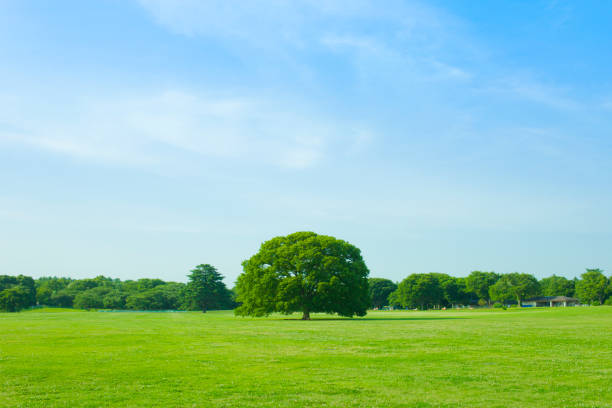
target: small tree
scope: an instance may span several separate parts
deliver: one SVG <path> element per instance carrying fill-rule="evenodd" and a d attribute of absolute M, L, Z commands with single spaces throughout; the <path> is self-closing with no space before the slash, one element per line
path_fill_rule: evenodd
<path fill-rule="evenodd" d="M 369 272 L 363 260 L 359 249 L 345 241 L 311 232 L 298 232 L 285 236 L 277 237 L 263 243 L 260 248 L 259 252 L 243 263 L 244 272 L 239 276 L 236 287 L 237 301 L 243 304 L 234 310 L 237 315 L 250 316 L 263 316 L 275 312 L 290 314 L 298 311 L 302 312 L 302 320 L 309 320 L 311 312 L 337 313 L 342 316 L 364 316 L 370 304 L 367 277 Z"/>
<path fill-rule="evenodd" d="M 212 266 L 208 264 L 202 264 L 195 267 L 191 272 L 187 286 L 186 292 L 188 300 L 191 303 L 192 307 L 196 307 L 204 312 L 211 309 L 221 309 L 227 307 L 231 304 L 231 294 L 223 281 L 223 276 Z"/>

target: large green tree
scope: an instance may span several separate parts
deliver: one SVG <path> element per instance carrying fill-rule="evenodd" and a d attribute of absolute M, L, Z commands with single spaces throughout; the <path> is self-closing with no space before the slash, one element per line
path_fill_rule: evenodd
<path fill-rule="evenodd" d="M 397 284 L 392 281 L 388 279 L 380 278 L 368 278 L 369 290 L 369 294 L 371 298 L 371 304 L 373 308 L 381 308 L 390 304 L 388 299 L 390 294 L 397 289 Z"/>
<path fill-rule="evenodd" d="M 358 248 L 345 241 L 312 232 L 298 232 L 285 236 L 279 236 L 263 243 L 258 253 L 242 263 L 244 272 L 239 276 L 236 287 L 237 301 L 242 303 L 235 311 L 236 315 L 263 316 L 275 312 L 285 313 L 302 312 L 302 320 L 309 320 L 312 312 L 336 313 L 342 316 L 364 316 L 370 304 L 367 279 L 369 272 Z"/>
<path fill-rule="evenodd" d="M 223 281 L 223 276 L 212 266 L 208 264 L 201 264 L 194 268 L 189 276 L 189 282 L 186 289 L 186 294 L 191 307 L 189 308 L 196 308 L 205 312 L 212 309 L 225 309 L 232 303 L 231 294 Z"/>
<path fill-rule="evenodd" d="M 575 291 L 577 296 L 582 302 L 589 303 L 599 302 L 600 304 L 604 303 L 608 288 L 609 282 L 601 269 L 587 269 L 586 272 L 581 275 L 581 279 L 576 282 L 576 289 Z"/>
<path fill-rule="evenodd" d="M 540 288 L 539 283 L 533 275 L 523 273 L 514 272 L 512 273 L 502 275 L 500 279 L 490 287 L 490 297 L 496 300 L 508 300 L 514 297 L 517 301 L 520 308 L 524 299 L 529 297 L 538 295 L 540 292 Z"/>
<path fill-rule="evenodd" d="M 490 304 L 491 299 L 490 297 L 489 288 L 497 282 L 500 278 L 499 274 L 494 272 L 472 271 L 468 276 L 465 281 L 467 291 L 472 293 L 480 299 L 485 301 Z"/>

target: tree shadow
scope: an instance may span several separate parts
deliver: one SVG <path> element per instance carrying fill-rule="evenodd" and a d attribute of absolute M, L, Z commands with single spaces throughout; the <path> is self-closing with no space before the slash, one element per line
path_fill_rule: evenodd
<path fill-rule="evenodd" d="M 312 318 L 309 320 L 303 320 L 300 318 L 289 318 L 275 319 L 273 320 L 292 321 L 303 321 L 307 322 L 320 321 L 339 321 L 362 322 L 389 321 L 408 321 L 431 320 L 444 320 L 467 319 L 464 317 L 399 317 L 395 318 L 389 317 L 385 317 L 359 318 L 337 317 L 332 317 L 328 318 Z"/>

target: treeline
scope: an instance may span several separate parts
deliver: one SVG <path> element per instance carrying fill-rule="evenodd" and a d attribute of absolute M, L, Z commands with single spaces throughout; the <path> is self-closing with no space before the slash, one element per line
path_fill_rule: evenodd
<path fill-rule="evenodd" d="M 22 275 L 18 276 L 0 275 L 0 311 L 14 312 L 37 305 L 56 307 L 88 309 L 143 310 L 193 310 L 234 309 L 234 293 L 226 287 L 222 280 L 223 276 L 217 272 L 215 268 L 209 265 L 199 265 L 189 274 L 189 283 L 166 282 L 160 279 L 120 280 L 102 276 L 90 279 L 76 279 L 56 277 L 44 277 L 37 279 Z"/>
<path fill-rule="evenodd" d="M 235 293 L 223 284 L 223 276 L 210 264 L 196 266 L 188 276 L 189 283 L 166 282 L 160 279 L 119 280 L 101 276 L 90 279 L 77 279 L 54 277 L 44 277 L 37 279 L 24 275 L 14 276 L 0 275 L 0 311 L 14 312 L 37 305 L 44 306 L 85 309 L 142 310 L 213 310 L 232 309 L 236 307 Z M 580 278 L 570 279 L 555 275 L 539 280 L 532 275 L 523 273 L 498 274 L 494 272 L 473 271 L 466 277 L 455 277 L 440 273 L 411 274 L 398 284 L 383 278 L 370 278 L 368 282 L 372 309 L 385 307 L 426 309 L 470 305 L 488 306 L 513 303 L 519 304 L 527 298 L 541 296 L 558 296 L 577 297 L 582 303 L 594 305 L 607 304 L 612 306 L 612 278 L 606 277 L 601 269 L 587 269 Z"/>
<path fill-rule="evenodd" d="M 466 277 L 457 278 L 446 274 L 438 273 L 412 274 L 397 284 L 390 280 L 381 278 L 369 278 L 369 288 L 373 308 L 390 307 L 427 309 L 458 306 L 463 305 L 498 306 L 511 303 L 520 304 L 527 298 L 542 296 L 564 296 L 578 298 L 582 303 L 594 305 L 608 304 L 612 306 L 612 278 L 606 277 L 601 269 L 587 269 L 580 278 L 570 279 L 555 275 L 539 280 L 532 275 L 523 273 L 498 274 L 494 272 L 473 271 Z"/>

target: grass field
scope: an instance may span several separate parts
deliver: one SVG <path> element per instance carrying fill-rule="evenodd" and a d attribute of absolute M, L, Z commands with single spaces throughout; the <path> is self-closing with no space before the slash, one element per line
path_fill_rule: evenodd
<path fill-rule="evenodd" d="M 231 312 L 187 313 L 110 313 L 45 310 L 0 315 L 0 406 L 14 407 L 145 406 L 168 407 L 298 407 L 302 406 L 373 407 L 612 407 L 612 307 L 511 310 L 412 312 L 372 312 L 364 319 L 332 319 L 322 314 L 312 321 L 285 320 L 284 315 L 261 319 L 235 318 Z"/>

